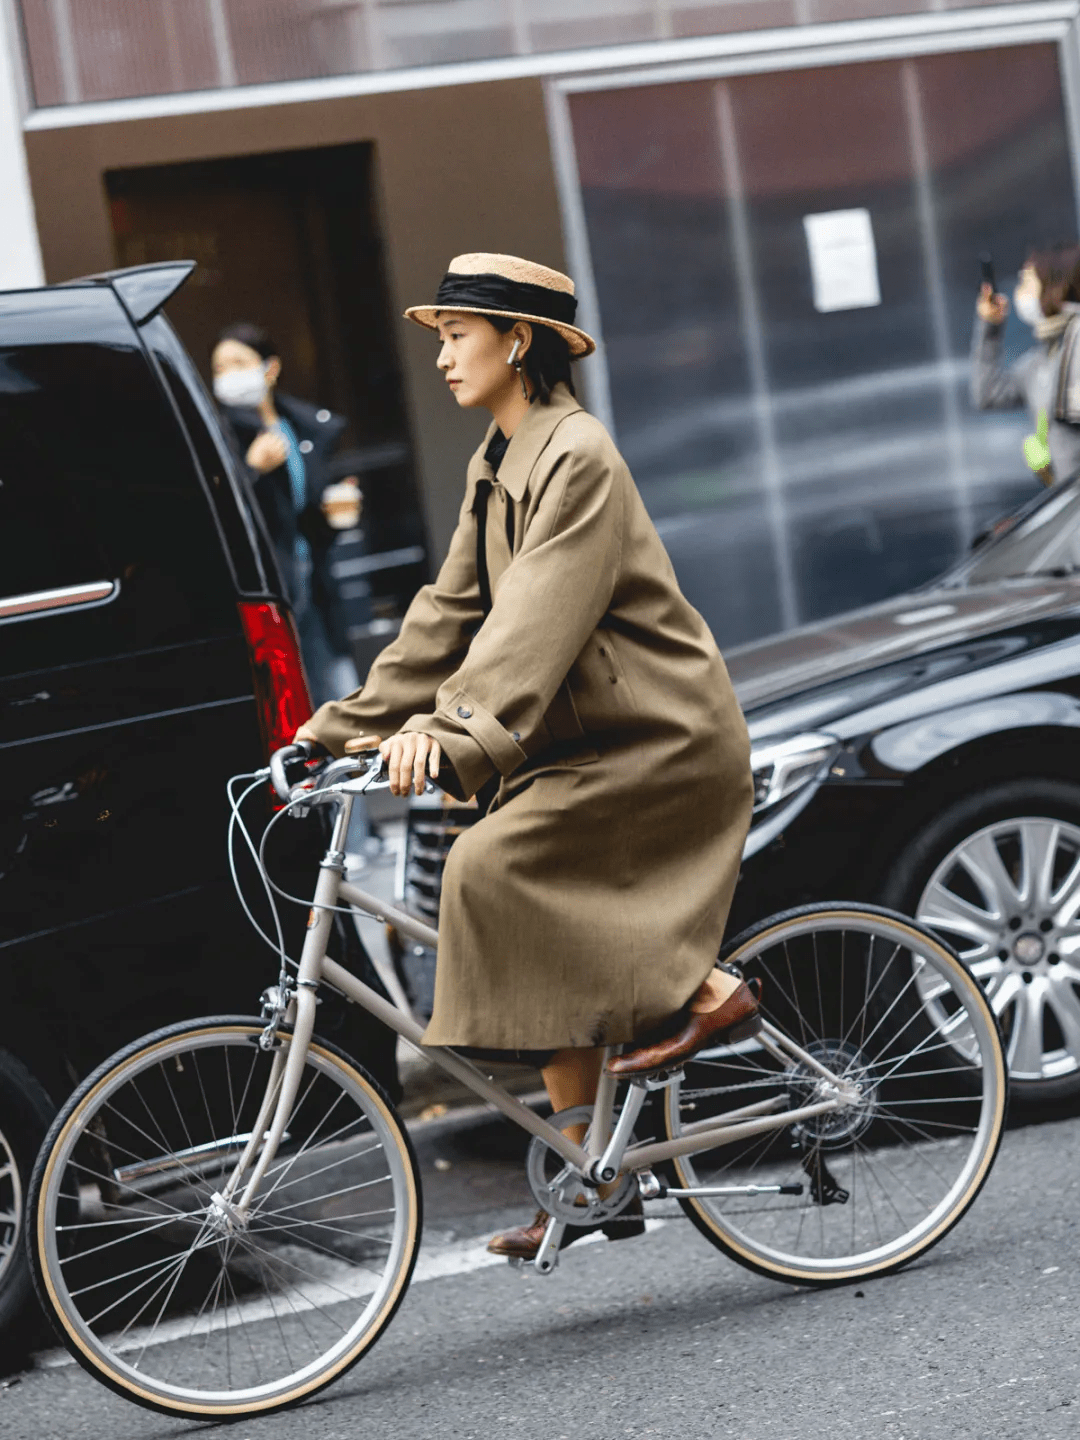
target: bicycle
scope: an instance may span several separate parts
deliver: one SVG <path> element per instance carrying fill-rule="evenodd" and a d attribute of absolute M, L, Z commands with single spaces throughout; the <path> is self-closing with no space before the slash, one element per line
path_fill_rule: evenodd
<path fill-rule="evenodd" d="M 320 869 L 299 964 L 259 930 L 280 954 L 279 983 L 265 992 L 260 1017 L 209 1017 L 150 1033 L 113 1056 L 85 1080 L 62 1109 L 47 1137 L 29 1188 L 28 1241 L 40 1298 L 73 1357 L 91 1374 L 126 1398 L 163 1412 L 208 1420 L 255 1415 L 299 1403 L 341 1376 L 363 1356 L 392 1320 L 410 1281 L 421 1236 L 421 1177 L 406 1129 L 386 1095 L 357 1062 L 314 1033 L 319 989 L 330 985 L 420 1048 L 422 1027 L 325 954 L 337 907 L 358 909 L 433 947 L 437 932 L 345 880 L 343 846 L 354 796 L 385 783 L 378 756 L 311 765 L 308 746 L 285 747 L 268 769 L 230 781 L 234 823 L 258 859 L 266 893 L 265 838 L 280 818 L 335 806 L 331 840 Z M 604 1071 L 594 1105 L 543 1118 L 450 1048 L 424 1048 L 424 1054 L 532 1136 L 525 1166 L 536 1201 L 551 1217 L 534 1262 L 537 1275 L 551 1275 L 565 1226 L 617 1218 L 637 1192 L 647 1202 L 674 1197 L 706 1238 L 729 1257 L 764 1275 L 799 1285 L 834 1285 L 892 1272 L 937 1244 L 968 1209 L 989 1173 L 1001 1139 L 1008 1083 L 996 1018 L 971 972 L 932 934 L 902 916 L 874 908 L 838 904 L 797 908 L 755 926 L 725 946 L 721 958 L 762 981 L 764 1024 L 758 1036 L 699 1054 L 679 1071 L 646 1076 L 622 1088 Z M 240 805 L 268 776 L 284 804 L 256 849 L 240 818 Z M 588 1126 L 580 1146 L 564 1130 Z M 232 783 L 251 780 L 239 803 Z"/>

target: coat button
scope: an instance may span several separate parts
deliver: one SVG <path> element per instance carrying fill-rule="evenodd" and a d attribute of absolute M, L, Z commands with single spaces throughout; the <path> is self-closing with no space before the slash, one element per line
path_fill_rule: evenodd
<path fill-rule="evenodd" d="M 331 417 L 331 413 L 328 409 L 322 408 L 316 412 L 316 420 L 321 423 L 326 423 Z"/>
<path fill-rule="evenodd" d="M 469 719 L 472 715 L 472 711 L 470 707 L 463 705 L 457 707 L 457 715 L 463 719 Z"/>
<path fill-rule="evenodd" d="M 615 684 L 617 683 L 617 677 L 614 675 L 610 675 L 609 678 L 610 683 Z"/>
<path fill-rule="evenodd" d="M 520 733 L 515 730 L 512 733 L 512 738 L 514 742 L 519 742 L 521 738 Z"/>
<path fill-rule="evenodd" d="M 599 656 L 606 658 L 607 652 L 605 648 L 601 646 L 599 649 Z"/>
<path fill-rule="evenodd" d="M 298 447 L 301 454 L 308 454 L 312 452 L 314 448 L 313 442 L 309 439 L 305 438 L 299 442 L 299 446 Z"/>

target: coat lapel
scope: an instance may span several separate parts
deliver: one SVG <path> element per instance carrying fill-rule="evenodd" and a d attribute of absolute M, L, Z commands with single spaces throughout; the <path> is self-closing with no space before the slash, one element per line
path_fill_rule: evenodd
<path fill-rule="evenodd" d="M 560 422 L 582 408 L 564 385 L 560 384 L 553 390 L 549 405 L 533 403 L 511 438 L 497 477 L 516 503 L 520 503 L 525 494 L 528 480 L 537 460 Z"/>

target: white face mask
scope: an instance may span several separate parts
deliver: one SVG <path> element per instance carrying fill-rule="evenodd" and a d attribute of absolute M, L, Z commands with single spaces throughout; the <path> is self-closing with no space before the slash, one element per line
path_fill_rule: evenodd
<path fill-rule="evenodd" d="M 1014 293 L 1014 303 L 1015 311 L 1019 319 L 1029 326 L 1033 328 L 1045 318 L 1039 298 L 1029 291 Z"/>
<path fill-rule="evenodd" d="M 267 397 L 266 366 L 264 362 L 258 366 L 226 371 L 214 377 L 213 388 L 215 396 L 221 404 L 228 406 L 258 407 Z"/>

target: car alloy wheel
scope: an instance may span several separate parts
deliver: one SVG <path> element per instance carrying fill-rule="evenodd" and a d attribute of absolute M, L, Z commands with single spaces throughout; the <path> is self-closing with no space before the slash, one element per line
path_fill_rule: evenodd
<path fill-rule="evenodd" d="M 15 1265 L 20 1253 L 24 1201 L 23 1186 L 13 1147 L 0 1128 L 0 1288 L 4 1285 L 5 1274 Z"/>
<path fill-rule="evenodd" d="M 916 918 L 952 944 L 982 983 L 1002 1026 L 1011 1077 L 1030 1084 L 1063 1079 L 1080 1071 L 1080 826 L 1043 816 L 1020 816 L 994 821 L 954 845 L 929 876 L 916 908 Z M 916 973 L 915 985 L 934 1026 L 967 1059 L 971 1038 L 942 1005 L 934 978 Z"/>

